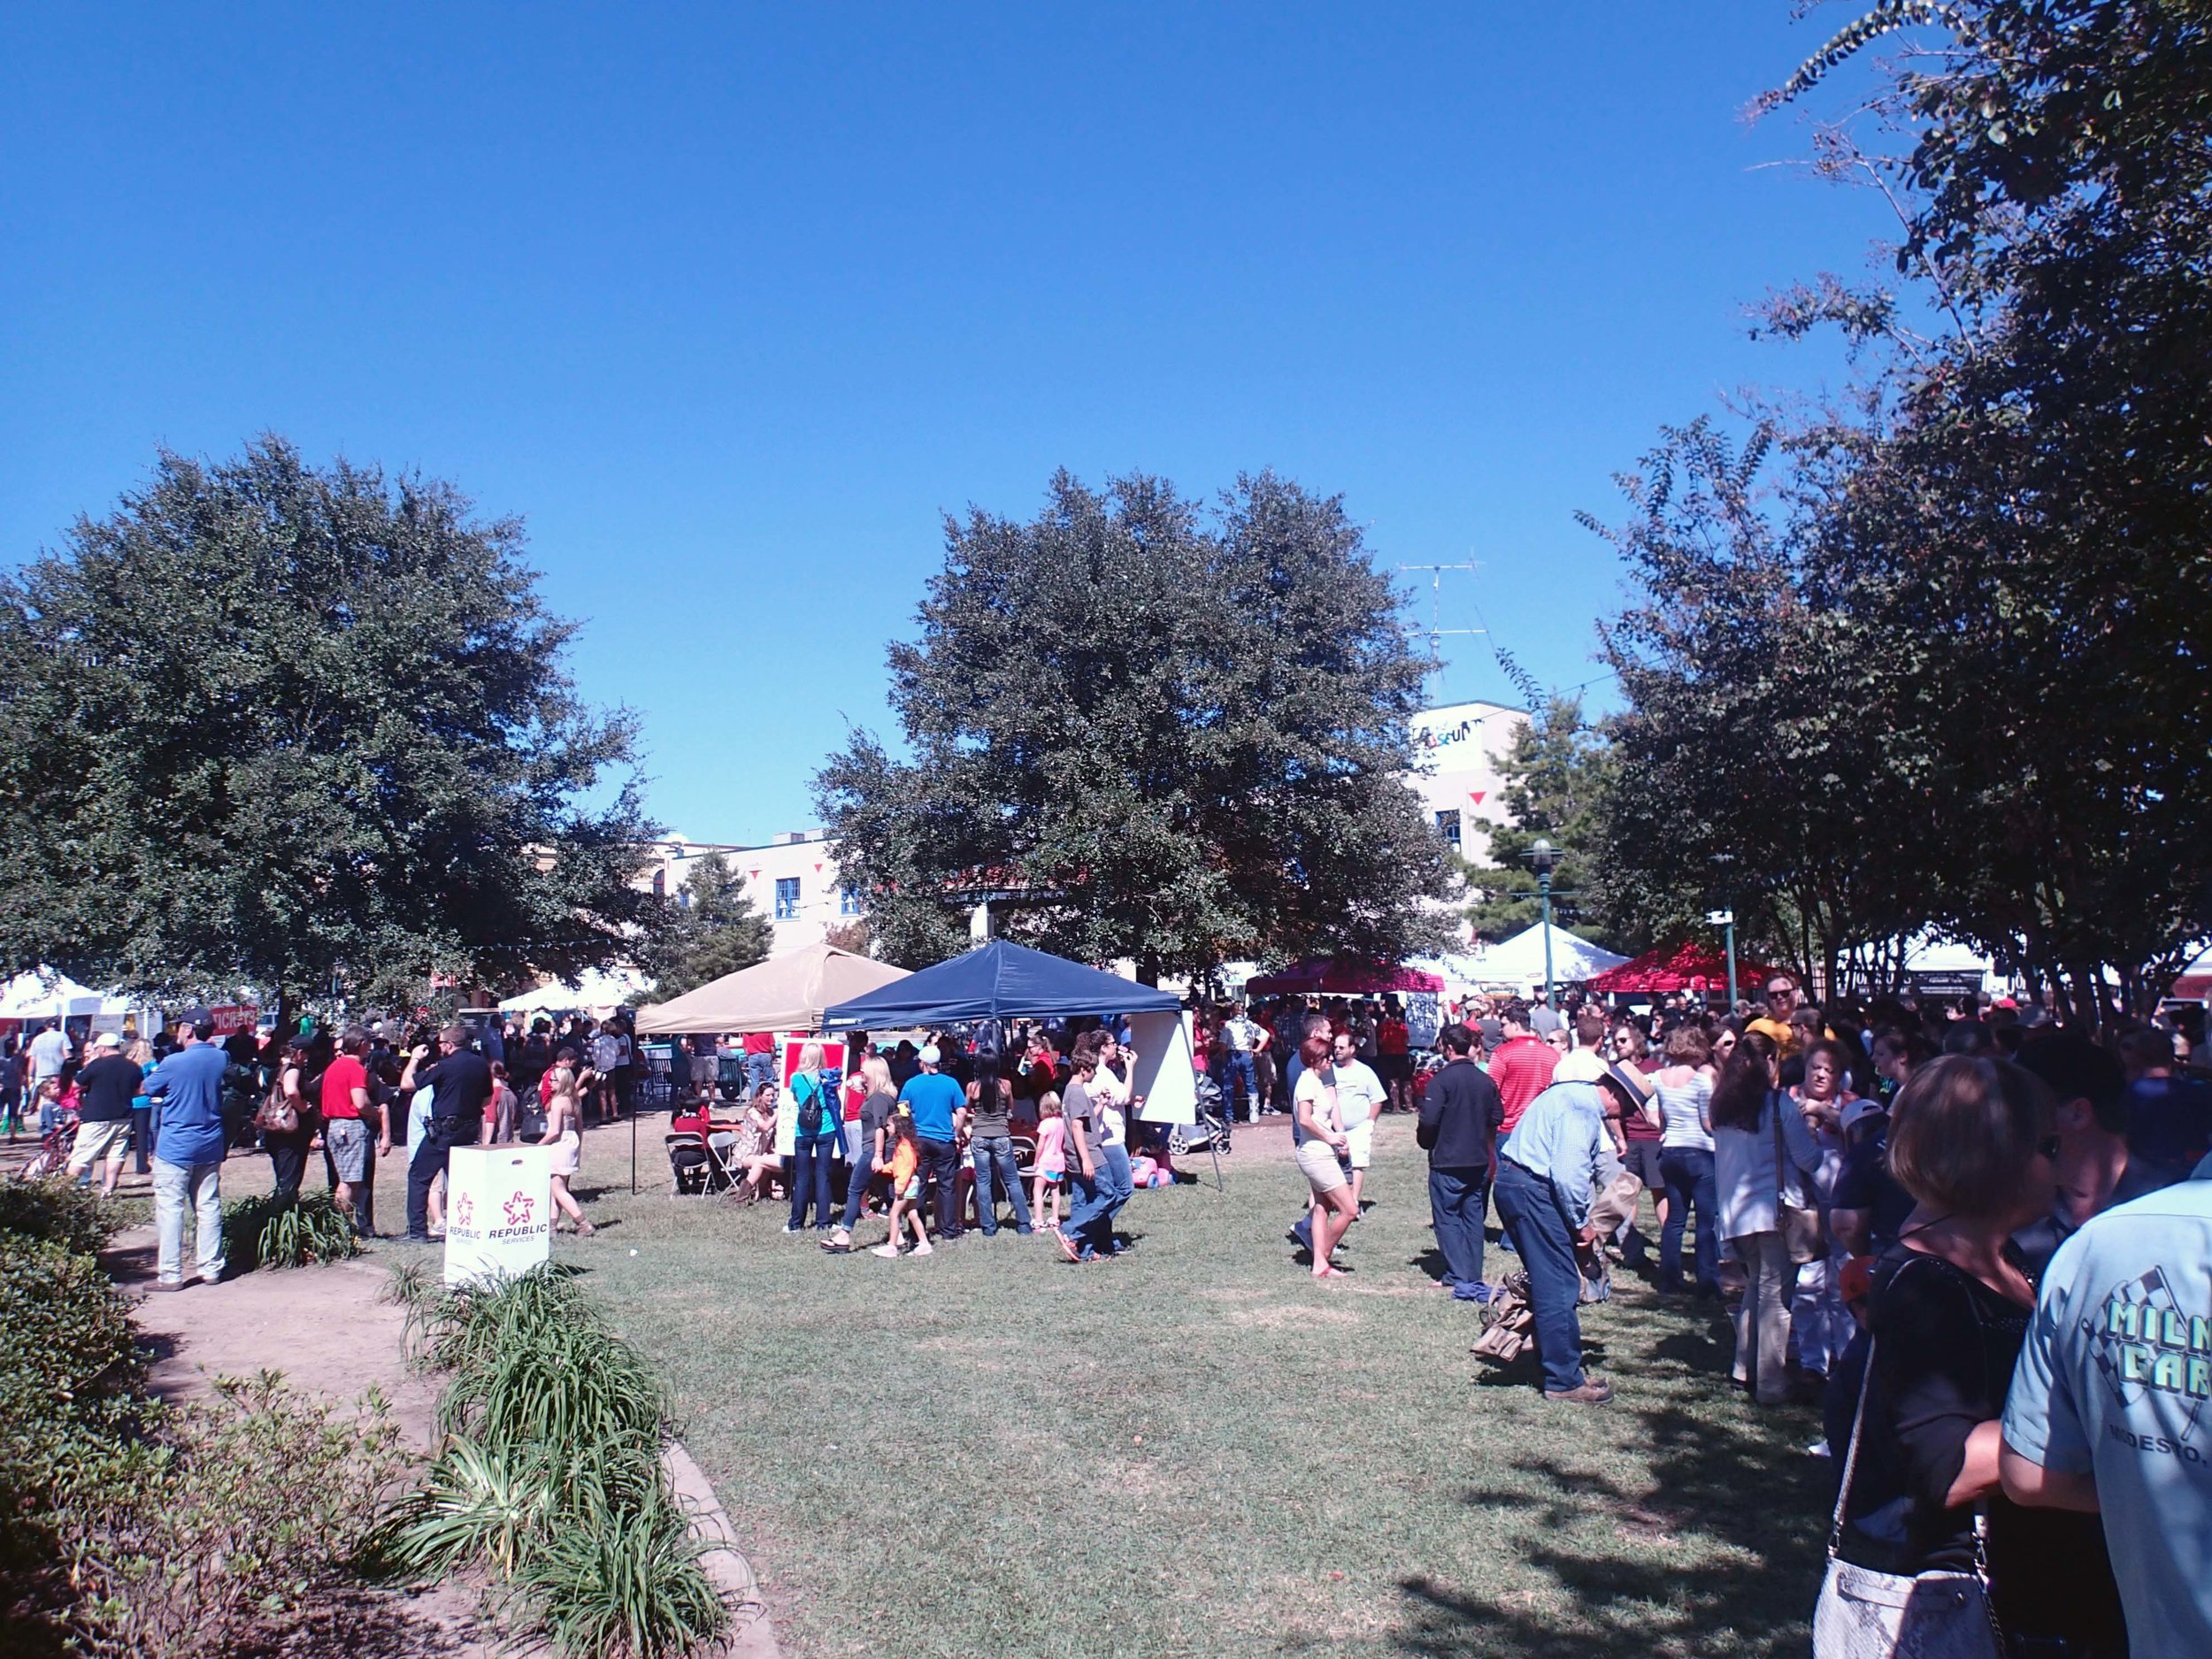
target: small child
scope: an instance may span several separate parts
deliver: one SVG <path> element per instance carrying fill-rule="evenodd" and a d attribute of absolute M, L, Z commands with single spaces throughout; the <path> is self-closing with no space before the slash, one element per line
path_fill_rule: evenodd
<path fill-rule="evenodd" d="M 1058 1093 L 1048 1090 L 1041 1095 L 1031 1207 L 1034 1226 L 1056 1229 L 1059 1224 L 1062 1183 L 1065 1175 L 1066 1125 Z M 1051 1210 L 1046 1209 L 1048 1194 Z"/>
<path fill-rule="evenodd" d="M 917 1242 L 913 1255 L 927 1255 L 934 1252 L 928 1240 L 920 1208 L 922 1184 L 918 1171 L 918 1147 L 913 1118 L 902 1103 L 897 1110 L 892 1121 L 895 1141 L 891 1161 L 890 1183 L 893 1197 L 889 1220 L 890 1233 L 886 1243 L 873 1248 L 872 1254 L 895 1259 L 901 1254 L 900 1241 L 905 1225 L 910 1220 Z"/>

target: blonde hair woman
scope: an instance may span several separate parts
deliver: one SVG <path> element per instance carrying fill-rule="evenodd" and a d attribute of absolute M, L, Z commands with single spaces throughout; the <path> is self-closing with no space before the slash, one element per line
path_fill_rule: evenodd
<path fill-rule="evenodd" d="M 546 1107 L 546 1131 L 540 1143 L 552 1148 L 551 1194 L 557 1211 L 570 1217 L 579 1236 L 590 1236 L 596 1229 L 585 1218 L 568 1185 L 580 1168 L 581 1112 L 576 1072 L 565 1065 L 556 1067 L 551 1074 L 551 1093 Z"/>
<path fill-rule="evenodd" d="M 852 1232 L 872 1187 L 881 1178 L 887 1178 L 893 1148 L 890 1123 L 898 1100 L 887 1060 L 872 1052 L 863 1058 L 858 1073 L 866 1088 L 858 1121 L 850 1126 L 858 1133 L 849 1146 L 848 1191 L 840 1223 L 823 1248 L 834 1255 L 849 1252 Z"/>
<path fill-rule="evenodd" d="M 803 1044 L 789 1090 L 795 1110 L 791 1187 L 791 1212 L 786 1233 L 803 1232 L 811 1203 L 814 1227 L 826 1233 L 833 1225 L 831 1213 L 832 1167 L 842 1146 L 842 1127 L 833 1077 L 824 1069 L 824 1048 L 818 1041 Z"/>

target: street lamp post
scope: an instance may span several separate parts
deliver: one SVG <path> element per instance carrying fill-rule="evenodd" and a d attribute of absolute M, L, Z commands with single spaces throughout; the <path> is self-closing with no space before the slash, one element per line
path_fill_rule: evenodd
<path fill-rule="evenodd" d="M 1554 975 L 1551 929 L 1551 898 L 1553 872 L 1559 860 L 1559 853 L 1547 839 L 1539 837 L 1524 855 L 1529 858 L 1539 880 L 1541 919 L 1543 928 L 1545 995 L 1548 1004 L 1552 997 Z"/>
<path fill-rule="evenodd" d="M 1736 959 L 1734 929 L 1735 919 L 1732 910 L 1719 910 L 1708 912 L 1707 918 L 1709 924 L 1723 926 L 1724 932 L 1726 966 L 1726 1009 L 1729 1015 L 1733 1015 L 1736 1001 Z"/>

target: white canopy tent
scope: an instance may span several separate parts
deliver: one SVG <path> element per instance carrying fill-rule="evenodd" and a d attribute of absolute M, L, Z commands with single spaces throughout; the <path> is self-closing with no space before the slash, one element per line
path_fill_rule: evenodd
<path fill-rule="evenodd" d="M 498 1002 L 501 1012 L 523 1014 L 584 1011 L 603 1015 L 615 1009 L 637 1003 L 648 993 L 648 982 L 634 971 L 622 970 L 611 974 L 595 971 L 585 973 L 573 981 L 555 981 Z"/>
<path fill-rule="evenodd" d="M 0 1018 L 26 1021 L 85 1016 L 107 1016 L 119 1021 L 139 1007 L 131 998 L 96 991 L 63 975 L 33 971 L 17 974 L 0 993 Z"/>
<path fill-rule="evenodd" d="M 1504 941 L 1468 952 L 1420 960 L 1411 964 L 1441 975 L 1454 989 L 1540 985 L 1545 974 L 1545 926 L 1540 922 Z M 1554 924 L 1550 928 L 1552 978 L 1559 983 L 1572 983 L 1588 979 L 1629 960 Z"/>

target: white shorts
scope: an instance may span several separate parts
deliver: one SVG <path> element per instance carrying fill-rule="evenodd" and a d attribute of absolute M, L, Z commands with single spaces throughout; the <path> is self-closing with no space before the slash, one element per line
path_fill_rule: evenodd
<path fill-rule="evenodd" d="M 1296 1161 L 1301 1172 L 1305 1175 L 1313 1192 L 1318 1195 L 1346 1187 L 1348 1181 L 1334 1148 L 1325 1141 L 1315 1138 L 1301 1142 L 1296 1150 Z"/>
<path fill-rule="evenodd" d="M 1370 1167 L 1374 1124 L 1371 1118 L 1346 1128 L 1350 1165 L 1356 1171 Z"/>

